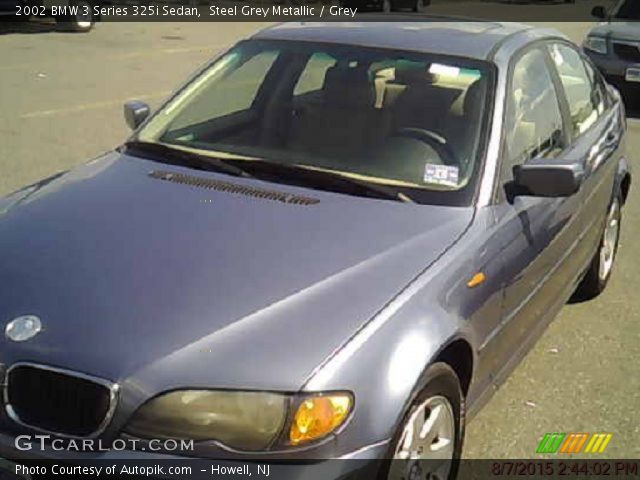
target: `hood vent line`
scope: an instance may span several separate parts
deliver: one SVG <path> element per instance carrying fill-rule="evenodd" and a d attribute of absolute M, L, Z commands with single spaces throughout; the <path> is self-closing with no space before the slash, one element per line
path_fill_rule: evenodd
<path fill-rule="evenodd" d="M 276 201 L 289 204 L 305 206 L 313 205 L 319 203 L 319 200 L 308 197 L 248 186 L 217 180 L 188 175 L 180 173 L 161 171 L 153 171 L 148 175 L 152 178 L 195 187 L 229 193 L 233 193 L 267 200 Z"/>

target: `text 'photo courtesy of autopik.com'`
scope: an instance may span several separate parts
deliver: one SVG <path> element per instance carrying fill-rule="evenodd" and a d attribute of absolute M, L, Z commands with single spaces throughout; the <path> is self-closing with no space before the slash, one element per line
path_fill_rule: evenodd
<path fill-rule="evenodd" d="M 640 478 L 640 249 L 640 198 L 634 185 L 640 154 L 640 0 L 0 0 L 0 480 L 176 479 L 181 480 L 473 480 L 538 478 Z"/>

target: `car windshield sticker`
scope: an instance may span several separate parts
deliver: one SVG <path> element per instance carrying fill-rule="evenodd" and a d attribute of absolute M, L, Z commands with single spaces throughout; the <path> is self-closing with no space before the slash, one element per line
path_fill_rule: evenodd
<path fill-rule="evenodd" d="M 454 166 L 430 164 L 426 163 L 423 181 L 426 183 L 450 186 L 457 186 L 459 181 L 459 168 Z"/>

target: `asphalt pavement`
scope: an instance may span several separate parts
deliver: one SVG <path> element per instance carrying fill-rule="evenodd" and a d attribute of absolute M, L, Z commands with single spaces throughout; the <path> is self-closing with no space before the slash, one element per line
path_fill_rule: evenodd
<path fill-rule="evenodd" d="M 155 106 L 197 68 L 219 51 L 263 25 L 242 23 L 103 23 L 88 34 L 63 33 L 45 22 L 6 30 L 0 37 L 0 196 L 39 179 L 80 164 L 118 145 L 129 134 L 122 115 L 122 103 L 137 97 Z M 622 235 L 618 259 L 607 291 L 596 300 L 566 306 L 538 343 L 490 402 L 469 426 L 465 453 L 468 458 L 531 458 L 539 442 L 545 432 L 611 432 L 613 437 L 603 457 L 614 458 L 640 458 L 640 360 L 640 299 L 635 282 L 640 275 L 640 256 L 633 239 L 640 236 L 640 190 L 635 186 L 624 211 Z M 630 122 L 628 152 L 631 162 L 636 163 L 640 154 L 640 122 Z M 590 24 L 552 24 L 579 42 Z"/>

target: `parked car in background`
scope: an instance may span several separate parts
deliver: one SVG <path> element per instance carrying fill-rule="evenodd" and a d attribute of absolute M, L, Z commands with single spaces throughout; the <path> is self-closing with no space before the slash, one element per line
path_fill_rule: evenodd
<path fill-rule="evenodd" d="M 43 431 L 55 438 L 138 440 L 136 452 L 100 451 L 91 456 L 108 460 L 124 455 L 156 461 L 178 455 L 244 462 L 248 460 L 295 461 L 309 469 L 325 469 L 322 459 L 395 459 L 385 478 L 452 478 L 462 449 L 466 419 L 476 413 L 527 352 L 576 289 L 584 299 L 600 294 L 611 277 L 631 174 L 625 152 L 626 123 L 620 98 L 576 45 L 556 31 L 509 23 L 451 22 L 288 23 L 263 30 L 217 57 L 153 114 L 142 101 L 126 104 L 126 120 L 136 132 L 122 146 L 87 164 L 0 199 L 0 323 L 0 362 L 4 400 L 0 415 L 0 456 L 77 459 L 77 453 L 47 448 L 25 452 L 16 448 L 15 437 Z M 195 439 L 189 452 L 143 450 L 152 440 Z M 299 475 L 295 478 L 352 478 L 343 470 L 334 475 Z M 363 462 L 341 462 L 341 469 L 359 469 Z"/>
<path fill-rule="evenodd" d="M 431 0 L 339 0 L 340 5 L 349 8 L 357 8 L 359 12 L 378 10 L 387 13 L 402 10 L 409 10 L 415 12 L 423 12 L 425 8 L 431 4 Z"/>
<path fill-rule="evenodd" d="M 539 3 L 545 1 L 547 1 L 551 3 L 575 3 L 575 0 L 506 0 L 506 3 L 513 4 L 522 4 Z"/>
<path fill-rule="evenodd" d="M 44 18 L 53 17 L 61 28 L 69 31 L 78 32 L 87 32 L 91 30 L 99 18 L 94 8 L 96 4 L 87 0 L 39 0 L 35 1 L 17 0 L 0 0 L 0 21 L 27 21 L 33 18 Z"/>
<path fill-rule="evenodd" d="M 592 15 L 604 21 L 590 31 L 583 44 L 584 50 L 608 81 L 622 92 L 626 101 L 633 103 L 640 104 L 640 2 L 636 0 L 620 0 L 612 9 L 608 10 L 601 6 L 594 7 Z"/>

